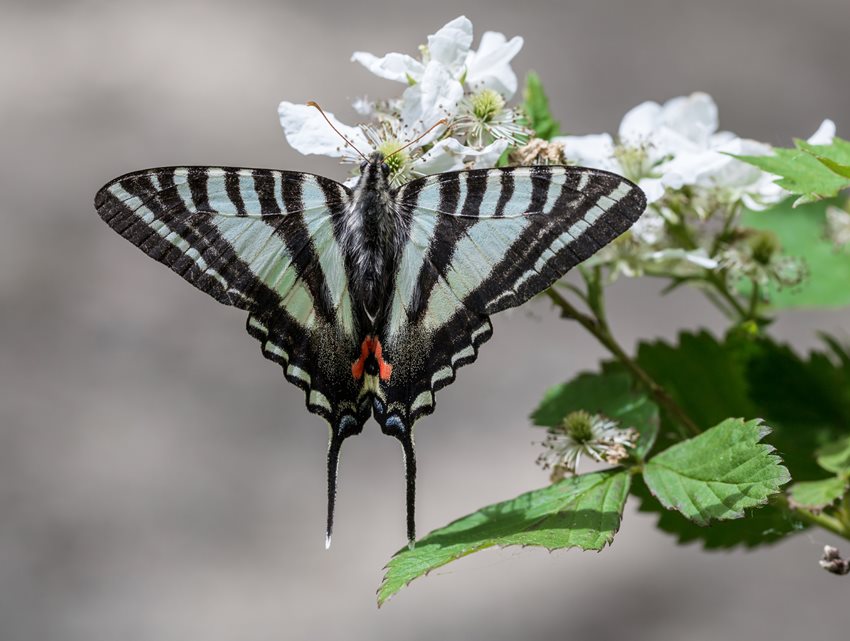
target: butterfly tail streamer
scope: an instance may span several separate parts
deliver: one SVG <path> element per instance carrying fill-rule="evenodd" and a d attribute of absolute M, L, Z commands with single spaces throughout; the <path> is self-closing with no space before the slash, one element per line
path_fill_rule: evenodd
<path fill-rule="evenodd" d="M 338 431 L 333 431 L 329 441 L 327 457 L 327 473 L 328 477 L 327 490 L 328 494 L 327 501 L 327 519 L 325 545 L 326 549 L 330 549 L 333 526 L 338 473 L 339 460 L 342 443 L 346 437 Z"/>
<path fill-rule="evenodd" d="M 412 430 L 404 430 L 396 436 L 399 440 L 401 444 L 405 469 L 406 493 L 406 522 L 408 545 L 408 549 L 414 549 L 416 537 L 415 530 L 415 507 L 416 485 L 416 461 Z"/>

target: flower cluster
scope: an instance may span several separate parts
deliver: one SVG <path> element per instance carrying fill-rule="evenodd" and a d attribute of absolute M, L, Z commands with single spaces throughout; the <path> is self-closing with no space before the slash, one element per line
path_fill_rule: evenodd
<path fill-rule="evenodd" d="M 792 286 L 800 283 L 807 272 L 801 260 L 782 255 L 778 244 L 737 228 L 742 208 L 764 209 L 777 203 L 789 195 L 774 182 L 775 177 L 739 160 L 735 156 L 770 154 L 771 146 L 718 129 L 718 109 L 710 95 L 696 92 L 661 104 L 647 101 L 630 110 L 622 120 L 616 137 L 606 134 L 556 137 L 552 142 L 563 146 L 567 161 L 618 173 L 636 182 L 645 192 L 650 206 L 630 232 L 594 257 L 591 263 L 608 268 L 609 277 L 644 275 L 664 276 L 679 280 L 738 281 L 746 278 L 762 286 L 760 291 L 764 296 L 769 286 Z M 827 145 L 836 133 L 834 123 L 826 119 L 808 142 Z"/>
<path fill-rule="evenodd" d="M 508 40 L 502 33 L 485 32 L 476 51 L 472 49 L 473 36 L 472 23 L 462 15 L 427 37 L 427 44 L 420 46 L 418 58 L 395 52 L 380 57 L 367 52 L 354 52 L 352 59 L 376 75 L 405 85 L 401 96 L 377 101 L 360 98 L 354 104 L 355 110 L 369 121 L 355 126 L 344 125 L 328 112 L 330 121 L 364 155 L 377 150 L 387 155 L 421 136 L 417 142 L 390 159 L 391 179 L 395 185 L 419 176 L 465 168 L 492 167 L 509 147 L 524 142 L 528 133 L 522 124 L 519 111 L 507 106 L 517 90 L 518 80 L 509 63 L 524 45 L 519 35 Z M 326 155 L 359 165 L 360 155 L 330 129 L 317 111 L 309 106 L 280 102 L 278 112 L 288 143 L 300 153 Z M 442 120 L 446 123 L 427 133 L 430 127 Z"/>
<path fill-rule="evenodd" d="M 357 99 L 352 107 L 365 121 L 350 127 L 327 113 L 330 122 L 348 142 L 335 133 L 313 107 L 284 101 L 278 106 L 280 121 L 289 144 L 301 153 L 328 155 L 353 165 L 349 185 L 356 181 L 362 154 L 379 151 L 388 157 L 392 184 L 398 185 L 420 176 L 459 169 L 493 167 L 499 165 L 573 164 L 617 172 L 638 184 L 646 194 L 650 206 L 632 229 L 586 262 L 609 281 L 623 276 L 658 276 L 703 287 L 711 299 L 719 300 L 711 289 L 723 288 L 720 299 L 733 300 L 742 289 L 741 282 L 749 280 L 753 307 L 766 300 L 773 288 L 799 285 L 807 273 L 803 259 L 785 256 L 775 240 L 741 228 L 740 215 L 746 209 L 765 209 L 789 195 L 773 181 L 776 177 L 735 157 L 771 154 L 771 146 L 720 130 L 717 104 L 704 92 L 674 98 L 664 103 L 645 102 L 626 112 L 616 134 L 558 135 L 547 141 L 535 136 L 530 109 L 510 105 L 519 85 L 510 63 L 524 45 L 521 37 L 486 31 L 474 50 L 472 23 L 463 15 L 447 23 L 421 45 L 416 56 L 400 53 L 375 54 L 355 51 L 351 59 L 379 77 L 398 83 L 401 95 L 377 100 Z M 850 245 L 850 214 L 833 207 L 828 213 L 826 233 L 842 252 Z M 830 144 L 835 134 L 835 125 L 827 119 L 808 141 L 813 144 Z M 723 309 L 732 316 L 745 316 L 733 301 Z"/>

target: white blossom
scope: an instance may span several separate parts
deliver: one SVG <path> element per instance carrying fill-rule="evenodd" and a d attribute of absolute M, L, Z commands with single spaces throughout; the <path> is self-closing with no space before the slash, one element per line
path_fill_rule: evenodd
<path fill-rule="evenodd" d="M 724 190 L 732 201 L 743 197 L 746 203 L 772 204 L 785 196 L 784 192 L 773 184 L 773 178 L 759 169 L 736 159 L 733 155 L 761 155 L 770 153 L 771 146 L 753 140 L 741 138 L 730 132 L 718 131 L 718 111 L 716 103 L 708 94 L 699 92 L 675 98 L 663 104 L 644 102 L 627 112 L 620 125 L 616 142 L 608 133 L 583 136 L 565 136 L 554 139 L 564 145 L 566 157 L 580 164 L 622 174 L 638 183 L 651 203 L 661 198 L 667 188 L 679 189 L 685 186 Z M 831 140 L 834 130 L 826 120 L 812 140 Z"/>
<path fill-rule="evenodd" d="M 523 46 L 523 39 L 517 35 L 508 41 L 504 34 L 490 31 L 484 33 L 477 51 L 471 50 L 473 38 L 472 22 L 464 16 L 459 16 L 445 25 L 427 38 L 427 45 L 421 48 L 421 59 L 399 53 L 389 53 L 380 58 L 368 52 L 357 51 L 352 56 L 352 60 L 361 64 L 380 77 L 414 86 L 423 81 L 429 68 L 440 67 L 453 79 L 459 82 L 463 80 L 472 89 L 490 88 L 500 92 L 507 100 L 513 96 L 517 88 L 517 78 L 510 66 L 510 62 Z"/>

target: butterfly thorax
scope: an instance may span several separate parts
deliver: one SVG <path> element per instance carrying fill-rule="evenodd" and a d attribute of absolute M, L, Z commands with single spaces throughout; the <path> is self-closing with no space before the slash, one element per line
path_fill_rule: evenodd
<path fill-rule="evenodd" d="M 394 205 L 394 193 L 389 184 L 387 167 L 384 163 L 382 154 L 375 152 L 361 166 L 361 177 L 354 189 L 351 201 L 345 217 L 343 247 L 352 270 L 348 277 L 354 305 L 361 319 L 361 328 L 368 331 L 378 330 L 385 320 L 395 271 L 403 241 L 402 220 Z"/>

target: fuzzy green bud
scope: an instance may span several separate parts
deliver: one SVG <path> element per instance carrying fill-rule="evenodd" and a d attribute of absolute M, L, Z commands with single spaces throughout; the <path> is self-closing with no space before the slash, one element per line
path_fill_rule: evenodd
<path fill-rule="evenodd" d="M 563 420 L 562 426 L 569 436 L 578 442 L 583 443 L 593 439 L 592 418 L 588 412 L 580 410 L 569 413 Z"/>
<path fill-rule="evenodd" d="M 780 242 L 776 234 L 770 231 L 759 231 L 751 236 L 748 240 L 752 253 L 753 260 L 761 265 L 769 265 L 773 257 L 781 248 Z"/>

